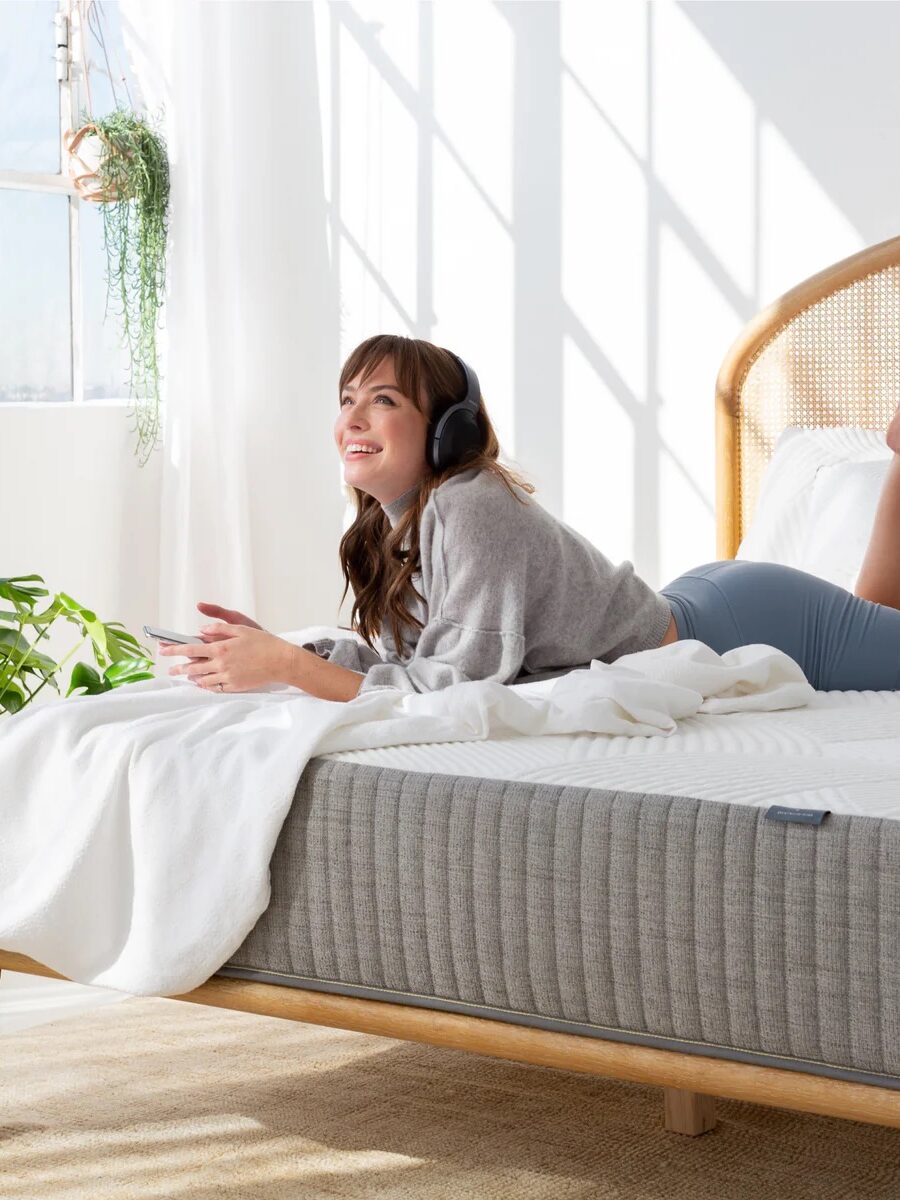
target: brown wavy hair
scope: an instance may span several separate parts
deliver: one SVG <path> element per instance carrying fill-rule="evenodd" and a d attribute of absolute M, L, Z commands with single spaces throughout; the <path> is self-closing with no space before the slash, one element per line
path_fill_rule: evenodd
<path fill-rule="evenodd" d="M 433 490 L 452 476 L 476 467 L 496 475 L 521 504 L 527 502 L 515 493 L 514 484 L 531 494 L 536 486 L 498 461 L 500 444 L 481 397 L 476 421 L 482 436 L 481 449 L 437 473 L 426 463 L 426 472 L 419 484 L 417 494 L 393 529 L 378 499 L 351 484 L 356 504 L 356 517 L 341 539 L 339 553 L 345 584 L 341 604 L 352 586 L 354 597 L 350 630 L 359 633 L 371 648 L 385 621 L 389 621 L 396 648 L 402 655 L 401 625 L 425 627 L 409 609 L 414 597 L 426 602 L 411 581 L 421 565 L 419 535 L 421 515 Z M 451 405 L 464 399 L 467 387 L 459 364 L 448 350 L 424 340 L 392 335 L 374 335 L 355 348 L 342 367 L 339 383 L 339 401 L 346 385 L 359 374 L 363 385 L 386 357 L 391 357 L 399 388 L 430 421 L 429 429 Z M 421 392 L 427 397 L 428 410 L 422 410 Z"/>

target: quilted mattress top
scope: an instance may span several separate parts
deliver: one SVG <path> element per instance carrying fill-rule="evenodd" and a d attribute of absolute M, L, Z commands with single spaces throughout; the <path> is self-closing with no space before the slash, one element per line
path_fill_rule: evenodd
<path fill-rule="evenodd" d="M 696 715 L 681 721 L 671 736 L 632 737 L 592 734 L 507 737 L 479 741 L 417 744 L 323 754 L 322 758 L 428 773 L 461 775 L 693 797 L 752 806 L 782 805 L 900 819 L 900 692 L 818 692 L 807 707 L 775 712 Z"/>

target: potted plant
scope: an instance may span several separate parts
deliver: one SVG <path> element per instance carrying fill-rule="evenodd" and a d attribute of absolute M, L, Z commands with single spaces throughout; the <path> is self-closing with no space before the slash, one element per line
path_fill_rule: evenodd
<path fill-rule="evenodd" d="M 0 608 L 0 714 L 20 712 L 48 683 L 59 693 L 56 677 L 70 657 L 85 643 L 82 639 L 59 664 L 36 648 L 56 618 L 62 618 L 76 625 L 91 643 L 95 660 L 102 674 L 86 663 L 77 663 L 72 671 L 66 697 L 82 688 L 84 694 L 98 694 L 129 683 L 154 678 L 151 659 L 142 645 L 117 622 L 102 623 L 94 613 L 63 592 L 54 595 L 48 607 L 41 612 L 34 612 L 37 598 L 50 595 L 47 589 L 34 586 L 32 581 L 44 582 L 38 574 L 0 579 L 0 599 L 12 603 L 13 610 Z M 27 624 L 39 628 L 38 636 L 31 643 L 22 631 Z M 42 680 L 33 692 L 29 686 L 29 678 Z"/>
<path fill-rule="evenodd" d="M 96 120 L 85 115 L 80 129 L 67 131 L 64 140 L 69 156 L 69 171 L 75 191 L 82 199 L 101 204 L 107 263 L 107 314 L 112 300 L 122 325 L 123 342 L 127 343 L 130 363 L 129 394 L 138 400 L 139 448 L 146 447 L 143 466 L 156 443 L 159 421 L 159 363 L 157 349 L 157 327 L 165 289 L 169 186 L 169 164 L 163 137 L 135 112 L 121 107 Z"/>

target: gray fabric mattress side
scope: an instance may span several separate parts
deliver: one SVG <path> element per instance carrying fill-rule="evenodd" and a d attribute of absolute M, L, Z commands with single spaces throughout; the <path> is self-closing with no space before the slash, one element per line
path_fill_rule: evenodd
<path fill-rule="evenodd" d="M 764 809 L 672 796 L 411 772 L 314 757 L 306 767 L 272 857 L 270 906 L 220 973 L 485 1016 L 518 1023 L 761 1063 L 900 1089 L 900 821 L 830 814 L 819 827 L 766 821 Z"/>

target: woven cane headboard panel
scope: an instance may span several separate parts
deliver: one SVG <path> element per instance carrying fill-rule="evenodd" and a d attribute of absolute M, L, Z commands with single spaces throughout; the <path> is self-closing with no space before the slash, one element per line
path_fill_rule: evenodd
<path fill-rule="evenodd" d="M 885 430 L 900 401 L 900 238 L 895 238 L 846 259 L 795 288 L 752 321 L 727 355 L 717 382 L 717 495 L 718 557 L 733 557 L 755 510 L 762 475 L 780 432 L 788 426 L 819 427 L 850 425 Z"/>

